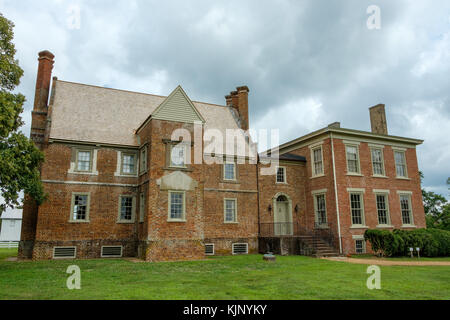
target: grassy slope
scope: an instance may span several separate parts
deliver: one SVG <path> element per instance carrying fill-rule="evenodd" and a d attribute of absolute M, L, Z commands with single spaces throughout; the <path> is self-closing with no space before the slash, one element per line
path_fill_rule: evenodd
<path fill-rule="evenodd" d="M 248 256 L 222 257 L 211 258 L 206 261 L 163 263 L 135 263 L 124 260 L 86 260 L 64 261 L 14 262 L 0 261 L 0 299 L 7 299 L 450 299 L 450 267 L 382 267 L 382 290 L 367 290 L 366 285 L 367 275 L 365 265 L 350 264 L 297 256 L 277 257 L 277 263 L 265 263 L 258 254 Z M 82 273 L 82 289 L 71 291 L 66 288 L 66 268 L 73 264 L 79 265 Z M 0 249 L 0 260 L 15 254 L 14 250 Z"/>

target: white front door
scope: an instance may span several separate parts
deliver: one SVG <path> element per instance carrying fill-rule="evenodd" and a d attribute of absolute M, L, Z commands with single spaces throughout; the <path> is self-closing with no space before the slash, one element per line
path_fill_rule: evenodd
<path fill-rule="evenodd" d="M 276 201 L 276 211 L 274 217 L 274 234 L 277 235 L 292 235 L 292 222 L 289 210 L 289 202 L 287 201 Z"/>

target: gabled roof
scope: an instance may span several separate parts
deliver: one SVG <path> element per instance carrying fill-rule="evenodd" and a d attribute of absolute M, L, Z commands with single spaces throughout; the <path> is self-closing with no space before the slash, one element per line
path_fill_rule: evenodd
<path fill-rule="evenodd" d="M 51 107 L 51 121 L 50 140 L 58 140 L 137 147 L 138 143 L 135 131 L 141 124 L 161 106 L 161 114 L 166 111 L 162 106 L 165 100 L 167 104 L 175 103 L 175 98 L 183 100 L 184 95 L 191 112 L 190 116 L 196 115 L 203 120 L 205 129 L 217 129 L 224 133 L 228 129 L 238 129 L 238 125 L 229 107 L 201 102 L 191 101 L 180 87 L 173 92 L 173 100 L 163 96 L 126 91 L 76 83 L 58 80 L 54 80 L 53 103 Z M 188 116 L 190 111 L 186 110 Z"/>
<path fill-rule="evenodd" d="M 177 87 L 156 109 L 151 115 L 151 118 L 160 120 L 164 120 L 182 122 L 192 123 L 197 122 L 206 122 L 202 116 L 189 98 L 184 91 L 181 86 L 177 86 Z"/>

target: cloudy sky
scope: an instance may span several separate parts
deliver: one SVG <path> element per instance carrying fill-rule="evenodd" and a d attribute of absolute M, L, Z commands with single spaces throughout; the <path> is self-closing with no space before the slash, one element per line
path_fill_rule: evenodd
<path fill-rule="evenodd" d="M 0 0 L 0 12 L 15 23 L 15 40 L 18 58 L 25 73 L 19 89 L 28 99 L 23 116 L 25 121 L 24 132 L 29 133 L 37 64 L 37 53 L 46 48 L 56 55 L 54 73 L 59 79 L 142 92 L 167 95 L 180 83 L 193 100 L 224 104 L 224 95 L 239 85 L 248 85 L 250 89 L 250 120 L 252 128 L 279 128 L 282 143 L 339 120 L 343 127 L 370 131 L 368 107 L 380 103 L 386 103 L 389 134 L 424 139 L 425 143 L 418 148 L 419 167 L 425 174 L 424 187 L 450 197 L 445 183 L 450 171 L 450 1 L 391 1 L 365 0 L 341 1 L 249 1 L 216 0 L 162 1 Z M 381 29 L 368 29 L 369 5 L 379 5 L 381 16 Z"/>

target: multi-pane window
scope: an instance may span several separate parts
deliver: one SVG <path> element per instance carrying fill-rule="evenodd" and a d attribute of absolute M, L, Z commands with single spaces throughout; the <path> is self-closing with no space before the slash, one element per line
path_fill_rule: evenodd
<path fill-rule="evenodd" d="M 170 155 L 170 166 L 173 167 L 185 167 L 186 159 L 186 145 L 182 144 L 178 144 L 176 145 L 172 145 Z"/>
<path fill-rule="evenodd" d="M 397 177 L 407 177 L 407 169 L 406 165 L 405 152 L 403 151 L 394 151 L 394 156 L 395 160 L 396 170 Z"/>
<path fill-rule="evenodd" d="M 390 224 L 389 219 L 388 196 L 385 194 L 377 194 L 376 197 L 377 212 L 378 216 L 378 221 L 379 225 L 386 225 Z"/>
<path fill-rule="evenodd" d="M 323 225 L 327 224 L 326 204 L 325 195 L 326 194 L 319 194 L 315 195 L 315 202 L 316 220 L 318 225 Z"/>
<path fill-rule="evenodd" d="M 74 194 L 73 197 L 72 202 L 73 200 L 72 215 L 71 220 L 74 221 L 86 221 L 88 218 L 88 201 L 89 199 L 87 194 Z"/>
<path fill-rule="evenodd" d="M 359 240 L 355 240 L 355 246 L 356 252 L 357 254 L 361 254 L 365 253 L 365 241 L 361 239 L 357 239 Z"/>
<path fill-rule="evenodd" d="M 77 151 L 77 170 L 80 171 L 87 171 L 85 172 L 91 171 L 91 151 L 87 150 L 79 150 L 81 151 Z"/>
<path fill-rule="evenodd" d="M 125 174 L 135 174 L 136 172 L 136 155 L 134 154 L 122 153 L 122 173 Z"/>
<path fill-rule="evenodd" d="M 185 196 L 184 192 L 169 192 L 169 218 L 172 220 L 183 220 L 184 218 L 184 196 Z"/>
<path fill-rule="evenodd" d="M 143 172 L 147 170 L 147 147 L 143 147 L 140 152 L 140 159 L 139 157 L 140 165 L 140 172 Z"/>
<path fill-rule="evenodd" d="M 401 209 L 402 223 L 405 225 L 411 225 L 413 224 L 412 220 L 411 211 L 411 200 L 410 195 L 406 194 L 402 194 L 401 196 L 400 194 L 400 201 Z"/>
<path fill-rule="evenodd" d="M 279 167 L 277 168 L 276 181 L 278 183 L 286 183 L 286 168 L 284 167 Z"/>
<path fill-rule="evenodd" d="M 322 148 L 320 147 L 313 149 L 313 175 L 320 175 L 324 173 L 323 169 L 323 165 Z"/>
<path fill-rule="evenodd" d="M 139 204 L 140 208 L 139 212 L 140 214 L 139 218 L 140 220 L 138 221 L 142 222 L 144 221 L 145 203 L 145 194 L 143 192 L 141 193 L 140 194 Z"/>
<path fill-rule="evenodd" d="M 372 160 L 373 174 L 376 175 L 384 176 L 384 170 L 383 157 L 383 153 L 382 149 L 374 148 L 372 148 L 371 151 Z"/>
<path fill-rule="evenodd" d="M 224 206 L 225 222 L 237 222 L 237 215 L 236 211 L 237 205 L 237 200 L 235 199 L 225 199 L 224 202 Z"/>
<path fill-rule="evenodd" d="M 359 163 L 358 148 L 357 146 L 349 145 L 347 145 L 346 148 L 347 164 L 348 172 L 351 173 L 360 173 Z"/>
<path fill-rule="evenodd" d="M 351 193 L 350 196 L 351 214 L 352 224 L 355 225 L 364 225 L 364 211 L 363 207 L 362 194 L 358 193 Z"/>
<path fill-rule="evenodd" d="M 235 180 L 236 178 L 236 170 L 235 163 L 225 163 L 224 166 L 224 179 L 227 180 Z"/>
<path fill-rule="evenodd" d="M 120 220 L 125 221 L 132 221 L 133 217 L 133 197 L 129 196 L 123 196 L 119 198 L 121 202 L 120 205 Z"/>

